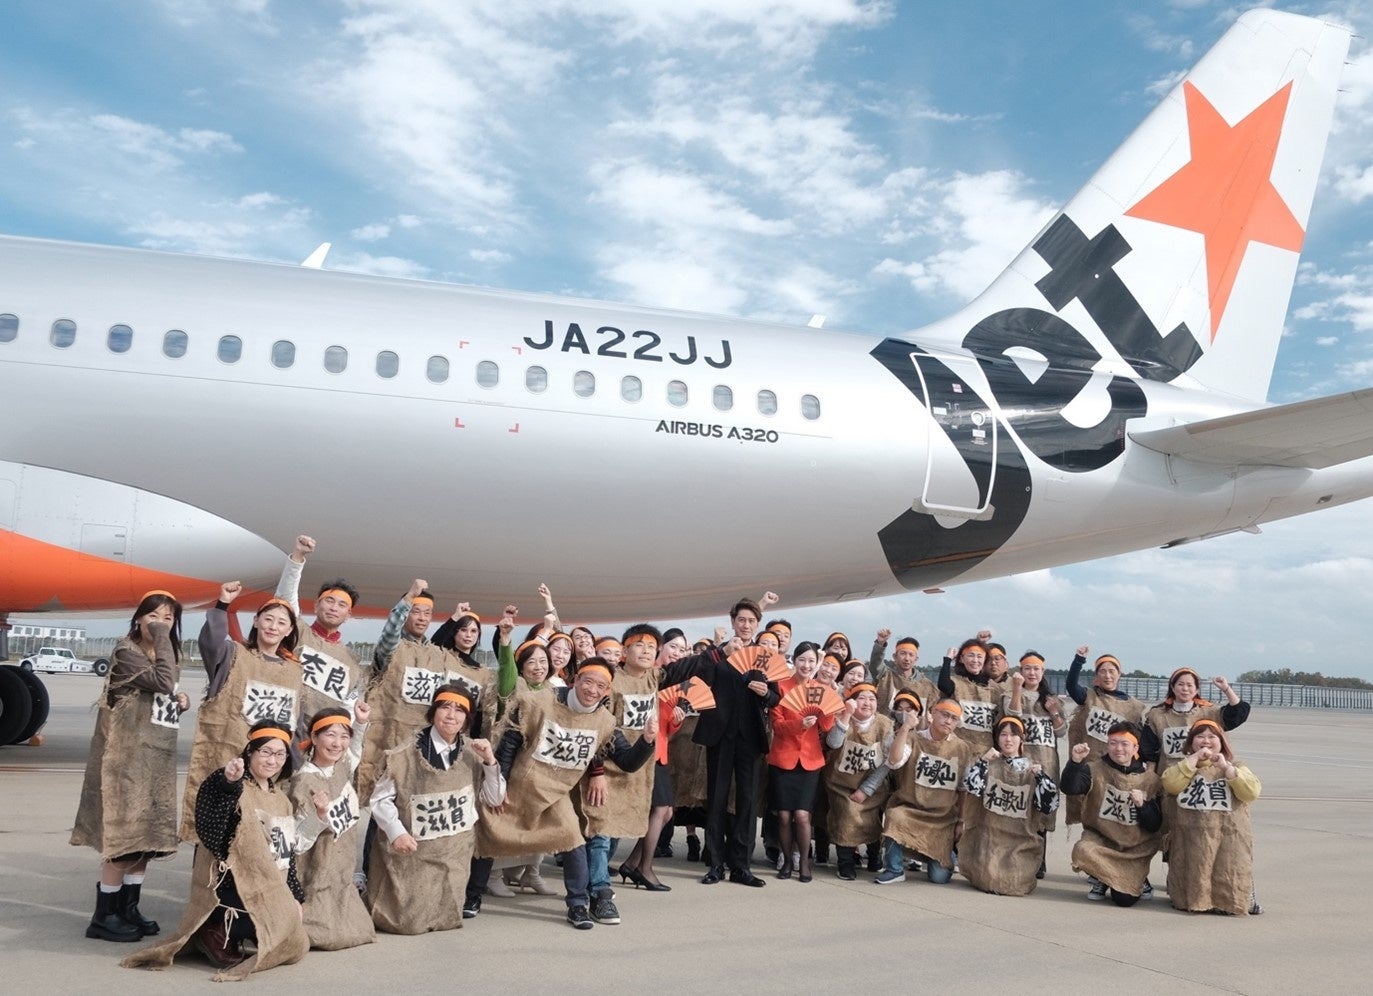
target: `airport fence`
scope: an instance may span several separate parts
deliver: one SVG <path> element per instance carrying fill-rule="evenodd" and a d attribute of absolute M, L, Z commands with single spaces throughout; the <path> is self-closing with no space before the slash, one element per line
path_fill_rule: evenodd
<path fill-rule="evenodd" d="M 1373 689 L 1361 689 L 1302 685 L 1231 682 L 1242 699 L 1256 706 L 1373 711 Z M 71 649 L 78 657 L 88 660 L 110 656 L 117 641 L 114 637 L 90 638 L 78 641 L 45 639 L 38 637 L 11 637 L 9 643 L 9 660 L 13 663 L 45 646 Z M 1149 704 L 1161 702 L 1167 693 L 1167 678 L 1121 677 L 1120 688 L 1128 694 Z M 372 642 L 356 642 L 347 644 L 359 660 L 368 661 L 375 650 Z M 182 640 L 182 661 L 199 661 L 199 653 L 196 638 Z M 1054 694 L 1065 694 L 1066 675 L 1062 673 L 1046 673 L 1045 678 Z M 1217 704 L 1226 699 L 1209 679 L 1204 679 L 1200 695 Z M 485 666 L 494 668 L 497 662 L 488 648 L 478 648 L 474 656 Z M 1090 682 L 1090 672 L 1084 672 L 1083 682 Z M 932 681 L 938 674 L 929 674 Z"/>

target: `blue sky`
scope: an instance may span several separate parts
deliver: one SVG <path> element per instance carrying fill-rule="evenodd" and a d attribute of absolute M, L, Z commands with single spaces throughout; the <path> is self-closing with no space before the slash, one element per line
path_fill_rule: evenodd
<path fill-rule="evenodd" d="M 471 0 L 353 0 L 349 2 L 152 0 L 126 3 L 7 4 L 0 12 L 0 232 L 293 262 L 330 240 L 329 268 L 588 296 L 803 323 L 819 312 L 830 327 L 883 334 L 907 331 L 951 311 L 986 285 L 1243 9 L 1215 2 L 902 4 L 845 0 Z M 1363 595 L 1373 584 L 1372 508 L 1365 504 L 1169 552 L 1153 551 L 922 596 L 789 613 L 818 632 L 843 627 L 861 643 L 879 624 L 920 634 L 929 664 L 940 646 L 991 623 L 1015 650 L 1033 645 L 1058 659 L 1084 640 L 1154 671 L 1183 662 L 1233 674 L 1256 665 L 1373 675 L 1357 648 L 1373 642 Z M 1318 396 L 1373 384 L 1373 52 L 1356 37 L 1270 398 L 1273 402 Z M 1373 36 L 1373 14 L 1353 2 L 1284 7 L 1329 16 Z M 1341 636 L 1356 652 L 1323 662 Z"/>

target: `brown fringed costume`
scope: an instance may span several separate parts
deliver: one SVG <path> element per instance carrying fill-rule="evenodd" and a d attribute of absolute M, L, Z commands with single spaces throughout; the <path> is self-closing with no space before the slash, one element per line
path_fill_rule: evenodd
<path fill-rule="evenodd" d="M 202 703 L 199 709 L 195 738 L 188 767 L 181 825 L 181 838 L 189 842 L 197 842 L 194 817 L 196 794 L 205 777 L 237 756 L 253 723 L 270 718 L 289 730 L 297 729 L 301 691 L 301 669 L 299 663 L 286 659 L 267 658 L 259 652 L 236 643 L 226 679 L 216 694 Z"/>
<path fill-rule="evenodd" d="M 75 824 L 69 841 L 72 845 L 93 847 L 106 861 L 132 854 L 169 855 L 178 849 L 176 746 L 181 713 L 174 692 L 155 692 L 134 685 L 140 674 L 154 670 L 154 665 L 137 644 L 126 638 L 120 640 L 114 651 L 116 666 L 111 670 L 100 699 Z M 175 660 L 165 634 L 156 652 L 167 660 Z"/>
<path fill-rule="evenodd" d="M 298 813 L 304 814 L 311 823 L 317 824 L 318 818 L 311 795 L 322 789 L 330 799 L 325 823 L 309 848 L 300 853 L 297 860 L 298 870 L 306 891 L 303 920 L 312 948 L 320 950 L 340 950 L 372 942 L 375 938 L 373 921 L 353 881 L 359 842 L 361 805 L 353 784 L 354 759 L 346 753 L 327 774 L 313 764 L 308 764 L 292 778 L 287 789 Z"/>
<path fill-rule="evenodd" d="M 1034 892 L 1043 847 L 1040 835 L 1046 815 L 1058 809 L 1058 788 L 1046 773 L 1033 774 L 1028 758 L 1010 760 L 1000 754 L 988 761 L 980 759 L 963 780 L 970 804 L 965 807 L 965 830 L 959 842 L 959 870 L 975 888 L 998 895 L 1021 896 Z"/>
<path fill-rule="evenodd" d="M 886 762 L 886 749 L 883 744 L 893 731 L 892 719 L 876 713 L 865 731 L 860 730 L 856 721 L 851 720 L 841 745 L 832 749 L 826 762 L 823 777 L 829 804 L 827 823 L 830 842 L 841 847 L 857 847 L 876 841 L 881 834 L 882 810 L 890 789 L 885 783 L 862 803 L 853 802 L 850 796 L 873 770 Z"/>
<path fill-rule="evenodd" d="M 655 767 L 649 763 L 627 774 L 608 757 L 603 764 L 608 786 L 606 803 L 598 808 L 587 803 L 588 781 L 579 782 L 578 809 L 582 816 L 586 836 L 600 835 L 629 839 L 642 837 L 647 829 Z M 616 719 L 616 726 L 628 738 L 641 734 L 649 718 L 657 709 L 658 674 L 654 670 L 635 677 L 618 668 L 612 682 L 612 712 Z"/>
<path fill-rule="evenodd" d="M 1256 775 L 1239 761 L 1232 762 L 1237 770 L 1236 778 L 1227 780 L 1220 765 L 1204 762 L 1199 771 L 1186 759 L 1163 773 L 1163 790 L 1176 797 L 1176 806 L 1168 811 L 1175 816 L 1169 826 L 1168 892 L 1174 908 L 1201 912 L 1215 910 L 1235 915 L 1247 915 L 1251 907 L 1253 838 L 1248 804 L 1258 797 L 1261 787 Z"/>
<path fill-rule="evenodd" d="M 361 799 L 370 798 L 387 752 L 412 740 L 415 733 L 427 725 L 426 714 L 437 690 L 448 681 L 447 675 L 452 658 L 438 646 L 406 636 L 402 638 L 385 669 L 374 676 L 366 698 L 372 710 L 357 780 L 357 790 Z"/>
<path fill-rule="evenodd" d="M 378 930 L 402 935 L 459 928 L 476 835 L 473 830 L 485 824 L 489 811 L 479 815 L 480 762 L 466 749 L 445 769 L 435 767 L 422 754 L 416 741 L 388 750 L 381 774 L 390 774 L 396 785 L 395 806 L 406 831 L 418 844 L 415 853 L 396 853 L 384 833 L 375 834 L 371 849 L 369 889 L 373 920 Z M 422 728 L 410 739 L 428 735 Z"/>
<path fill-rule="evenodd" d="M 302 688 L 299 714 L 303 722 L 326 708 L 351 708 L 351 701 L 360 696 L 366 684 L 367 675 L 349 648 L 342 642 L 330 642 L 321 637 L 310 627 L 302 624 L 296 654 L 302 669 Z"/>
<path fill-rule="evenodd" d="M 1104 757 L 1107 732 L 1112 724 L 1125 721 L 1141 724 L 1145 707 L 1143 702 L 1133 698 L 1122 699 L 1100 693 L 1094 687 L 1086 690 L 1084 703 L 1078 706 L 1070 720 L 1068 741 L 1070 747 L 1086 742 L 1090 751 L 1087 761 Z M 1081 796 L 1069 796 L 1066 805 L 1066 824 L 1071 825 L 1081 822 Z"/>
<path fill-rule="evenodd" d="M 613 734 L 617 723 L 608 708 L 598 708 L 589 713 L 578 713 L 554 695 L 535 695 L 521 699 L 518 710 L 510 717 L 509 732 L 519 735 L 523 746 L 516 755 L 507 777 L 511 789 L 503 812 L 486 814 L 478 826 L 477 854 L 494 858 L 568 851 L 584 843 L 584 834 L 570 796 L 599 750 Z M 576 694 L 571 690 L 557 690 L 564 694 Z"/>
<path fill-rule="evenodd" d="M 963 792 L 963 776 L 975 755 L 974 748 L 955 735 L 937 743 L 921 731 L 912 738 L 912 755 L 909 761 L 893 775 L 894 787 L 885 807 L 883 833 L 905 848 L 933 859 L 945 867 L 951 867 L 956 824 L 960 817 Z"/>
<path fill-rule="evenodd" d="M 1072 865 L 1075 870 L 1092 876 L 1111 889 L 1129 896 L 1140 896 L 1161 837 L 1159 829 L 1162 818 L 1158 800 L 1161 790 L 1159 777 L 1136 760 L 1128 769 L 1123 769 L 1106 757 L 1081 764 L 1071 763 L 1063 771 L 1065 793 L 1071 791 L 1081 799 L 1082 835 L 1072 850 Z M 1145 807 L 1136 807 L 1129 796 L 1134 789 L 1142 792 L 1146 800 Z M 1082 793 L 1084 774 L 1090 786 Z"/>
<path fill-rule="evenodd" d="M 239 981 L 256 972 L 300 960 L 308 952 L 309 940 L 300 919 L 299 907 L 286 881 L 286 868 L 294 834 L 294 816 L 290 798 L 280 790 L 264 791 L 249 777 L 244 777 L 238 806 L 242 817 L 222 863 L 203 845 L 196 849 L 190 899 L 174 938 L 132 954 L 120 963 L 128 968 L 166 969 L 191 943 L 193 937 L 210 916 L 224 916 L 229 920 L 247 913 L 256 930 L 257 952 L 236 966 L 218 972 L 215 981 Z M 216 890 L 226 872 L 230 872 L 243 904 L 241 912 L 220 908 Z"/>

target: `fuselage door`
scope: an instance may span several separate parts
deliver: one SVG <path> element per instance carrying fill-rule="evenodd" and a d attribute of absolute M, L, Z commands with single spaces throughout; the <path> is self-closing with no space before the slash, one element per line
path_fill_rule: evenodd
<path fill-rule="evenodd" d="M 991 496 L 996 470 L 998 442 L 998 423 L 990 408 L 973 386 L 984 381 L 975 359 L 963 355 L 911 353 L 911 360 L 917 373 L 930 418 L 927 424 L 926 469 L 922 494 L 912 503 L 912 509 L 937 515 L 973 519 L 989 518 L 993 511 Z"/>

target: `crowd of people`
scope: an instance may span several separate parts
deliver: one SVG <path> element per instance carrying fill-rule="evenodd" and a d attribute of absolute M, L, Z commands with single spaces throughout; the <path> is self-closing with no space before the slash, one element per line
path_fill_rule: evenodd
<path fill-rule="evenodd" d="M 103 862 L 88 937 L 130 943 L 162 932 L 138 907 L 149 862 L 194 845 L 191 895 L 175 935 L 124 958 L 126 966 L 159 968 L 195 947 L 229 980 L 299 959 L 310 949 L 335 950 L 372 942 L 377 932 L 411 934 L 456 928 L 480 915 L 484 898 L 558 894 L 541 872 L 549 857 L 560 868 L 567 923 L 578 929 L 620 922 L 615 884 L 667 893 L 653 861 L 674 855 L 674 828 L 685 828 L 686 860 L 702 864 L 701 884 L 766 885 L 763 874 L 806 884 L 831 860 L 838 879 L 856 880 L 863 865 L 879 886 L 895 885 L 914 871 L 941 885 L 959 873 L 974 887 L 996 895 L 1029 895 L 1046 873 L 1047 838 L 1059 820 L 1082 826 L 1071 856 L 1091 898 L 1127 906 L 1152 897 L 1150 862 L 1164 853 L 1169 900 L 1178 910 L 1243 915 L 1262 912 L 1254 893 L 1249 812 L 1261 784 L 1232 751 L 1228 735 L 1250 711 L 1224 678 L 1212 678 L 1225 703 L 1201 699 L 1202 677 L 1188 666 L 1173 672 L 1164 701 L 1150 706 L 1120 691 L 1121 661 L 1101 653 L 1084 684 L 1089 647 L 1077 647 L 1067 679 L 1071 710 L 1046 686 L 1044 655 L 1026 650 L 1015 668 L 988 630 L 949 648 L 933 681 L 918 669 L 920 641 L 880 629 L 866 660 L 836 631 L 822 642 L 796 641 L 786 619 L 764 620 L 777 595 L 740 599 L 712 635 L 690 644 L 682 630 L 639 623 L 614 636 L 564 624 L 545 585 L 542 621 L 517 635 L 517 607 L 505 606 L 489 636 L 497 667 L 479 663 L 483 619 L 464 602 L 431 634 L 435 597 L 418 578 L 390 612 L 370 661 L 356 660 L 341 637 L 359 594 L 342 578 L 320 585 L 309 625 L 299 619 L 298 590 L 313 539 L 302 535 L 288 557 L 276 595 L 258 608 L 243 639 L 231 614 L 242 585 L 225 582 L 198 638 L 209 685 L 196 710 L 195 737 L 178 821 L 176 737 L 190 701 L 179 689 L 181 605 L 169 591 L 148 592 L 136 608 L 104 685 L 72 842 L 99 850 Z M 760 822 L 767 868 L 753 865 Z"/>

